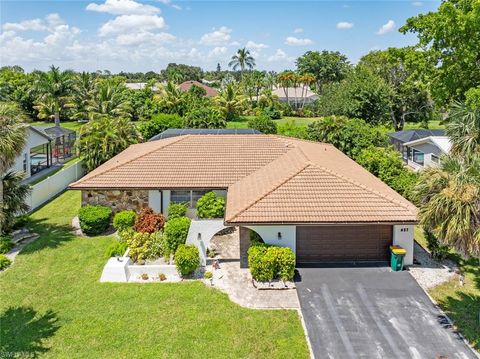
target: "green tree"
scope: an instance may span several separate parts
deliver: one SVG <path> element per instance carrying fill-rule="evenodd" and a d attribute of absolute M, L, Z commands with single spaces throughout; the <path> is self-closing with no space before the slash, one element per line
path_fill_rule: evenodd
<path fill-rule="evenodd" d="M 437 69 L 431 79 L 434 98 L 443 106 L 454 100 L 463 100 L 467 90 L 473 87 L 478 87 L 480 83 L 479 50 L 480 38 L 480 0 L 444 0 L 440 5 L 437 11 L 418 15 L 408 19 L 400 31 L 404 33 L 411 32 L 417 34 L 419 41 L 418 46 L 424 50 L 429 50 L 428 54 Z"/>
<path fill-rule="evenodd" d="M 446 133 L 450 138 L 452 142 L 452 146 L 451 151 L 452 155 L 465 156 L 472 154 L 480 154 L 480 107 L 474 107 L 474 108 L 462 103 L 454 103 L 451 108 L 448 116 L 446 120 Z"/>
<path fill-rule="evenodd" d="M 29 185 L 23 184 L 21 182 L 24 178 L 24 172 L 9 171 L 2 177 L 3 197 L 1 210 L 2 212 L 0 227 L 3 233 L 9 233 L 12 229 L 16 216 L 27 212 L 29 208 L 25 201 L 30 189 Z"/>
<path fill-rule="evenodd" d="M 296 64 L 299 74 L 312 74 L 315 78 L 316 89 L 318 93 L 322 92 L 323 85 L 328 83 L 340 81 L 345 78 L 351 67 L 347 57 L 339 52 L 324 51 L 320 52 L 316 51 L 309 51 L 307 52 L 296 60 Z"/>
<path fill-rule="evenodd" d="M 131 118 L 132 107 L 127 97 L 127 89 L 122 78 L 117 77 L 98 80 L 95 86 L 92 97 L 87 108 L 90 118 L 110 117 Z"/>
<path fill-rule="evenodd" d="M 238 49 L 236 54 L 232 56 L 231 60 L 228 65 L 230 67 L 236 72 L 239 68 L 241 73 L 241 78 L 243 78 L 243 75 L 246 68 L 250 70 L 254 68 L 256 64 L 255 63 L 255 59 L 250 55 L 250 51 L 245 48 L 241 48 L 243 49 Z"/>
<path fill-rule="evenodd" d="M 80 128 L 79 133 L 79 137 L 77 140 L 77 149 L 80 157 L 83 161 L 87 171 L 91 171 L 119 153 L 131 145 L 138 142 L 140 138 L 139 134 L 134 125 L 126 118 L 121 118 L 115 119 L 110 117 L 102 116 L 91 120 Z"/>
<path fill-rule="evenodd" d="M 74 76 L 73 84 L 72 109 L 72 117 L 80 121 L 89 121 L 89 107 L 92 100 L 93 93 L 95 89 L 95 79 L 93 75 L 86 72 L 82 72 Z"/>
<path fill-rule="evenodd" d="M 249 99 L 251 103 L 258 102 L 261 91 L 265 85 L 265 73 L 257 70 L 253 70 L 243 75 L 241 85 L 244 93 Z"/>
<path fill-rule="evenodd" d="M 169 81 L 166 85 L 161 88 L 159 95 L 155 96 L 155 100 L 156 100 L 161 111 L 165 113 L 184 115 L 186 111 L 186 104 L 185 97 L 187 94 L 181 91 L 178 86 L 173 83 L 174 82 Z"/>
<path fill-rule="evenodd" d="M 264 134 L 276 134 L 277 132 L 277 125 L 274 120 L 273 121 L 270 117 L 263 115 L 261 116 L 255 117 L 251 119 L 249 119 L 248 124 L 248 128 L 251 128 L 259 131 Z"/>
<path fill-rule="evenodd" d="M 161 71 L 160 76 L 162 80 L 166 81 L 170 81 L 176 84 L 178 84 L 184 81 L 190 80 L 201 81 L 203 77 L 204 73 L 200 67 L 186 65 L 184 64 L 169 63 L 165 69 Z"/>
<path fill-rule="evenodd" d="M 224 90 L 214 99 L 214 103 L 220 112 L 224 117 L 226 121 L 233 121 L 239 118 L 245 106 L 246 99 L 240 94 L 234 84 L 228 84 Z"/>
<path fill-rule="evenodd" d="M 386 144 L 386 136 L 377 128 L 368 125 L 365 121 L 357 119 L 348 119 L 344 117 L 337 117 L 334 116 L 322 118 L 309 124 L 306 131 L 307 139 L 315 141 L 330 143 L 350 157 L 354 158 L 365 148 L 373 146 L 378 147 Z"/>
<path fill-rule="evenodd" d="M 193 109 L 186 114 L 184 120 L 184 124 L 186 128 L 225 128 L 226 126 L 225 118 L 222 115 L 218 110 L 210 106 L 201 106 Z"/>
<path fill-rule="evenodd" d="M 365 120 L 367 123 L 376 125 L 389 122 L 390 117 L 391 97 L 391 87 L 381 78 L 363 66 L 359 66 L 349 73 L 345 79 L 338 83 L 331 83 L 325 87 L 322 95 L 315 104 L 316 110 L 320 116 L 324 116 L 339 115 L 351 118 L 359 118 Z"/>
<path fill-rule="evenodd" d="M 60 117 L 62 112 L 67 108 L 70 101 L 71 91 L 73 84 L 73 72 L 69 70 L 61 71 L 59 68 L 52 65 L 47 73 L 40 72 L 34 82 L 34 88 L 38 96 L 36 107 L 39 112 L 39 118 L 44 119 L 49 119 L 53 117 L 56 126 L 60 126 Z"/>
<path fill-rule="evenodd" d="M 170 128 L 183 128 L 183 119 L 179 115 L 175 114 L 155 114 L 150 120 L 144 121 L 140 121 L 138 128 L 139 132 L 141 133 L 144 140 L 147 140 L 160 133 Z"/>
<path fill-rule="evenodd" d="M 28 126 L 26 123 L 27 118 L 19 106 L 13 103 L 0 102 L 0 178 L 3 178 L 5 173 L 13 164 L 15 159 L 22 150 L 25 145 L 27 138 L 27 131 L 26 130 Z M 2 209 L 0 212 L 0 234 L 3 233 L 3 226 L 6 214 L 3 210 L 3 204 L 5 193 L 3 186 L 3 181 L 0 181 L 0 208 Z"/>
<path fill-rule="evenodd" d="M 480 158 L 478 154 L 464 157 L 443 157 L 439 167 L 431 167 L 422 171 L 417 185 L 414 190 L 419 206 L 419 219 L 424 228 L 434 234 L 442 244 L 452 246 L 458 252 L 466 256 L 480 256 Z"/>

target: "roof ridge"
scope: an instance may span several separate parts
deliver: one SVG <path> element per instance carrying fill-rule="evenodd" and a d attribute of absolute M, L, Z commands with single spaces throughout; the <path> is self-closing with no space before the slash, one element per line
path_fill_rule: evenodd
<path fill-rule="evenodd" d="M 319 164 L 314 163 L 313 166 L 315 166 L 339 178 L 343 179 L 356 186 L 362 188 L 391 202 L 399 205 L 410 211 L 411 210 L 408 205 L 405 204 L 400 202 L 393 198 L 375 190 L 348 177 L 340 174 L 323 166 L 317 165 Z M 382 181 L 376 177 L 379 181 Z"/>
<path fill-rule="evenodd" d="M 255 200 L 251 203 L 246 206 L 242 209 L 238 211 L 237 212 L 234 216 L 228 219 L 226 219 L 227 222 L 232 220 L 244 213 L 246 211 L 260 201 L 277 189 L 282 186 L 303 171 L 308 167 L 312 165 L 309 161 L 306 161 L 304 165 L 299 169 L 278 184 L 275 184 L 271 189 L 267 191 L 260 197 Z"/>
<path fill-rule="evenodd" d="M 152 150 L 148 151 L 145 153 L 141 155 L 135 157 L 125 162 L 116 165 L 110 168 L 107 168 L 91 177 L 87 178 L 90 180 L 96 177 L 105 173 L 105 172 L 114 170 L 131 162 L 145 156 L 150 154 L 156 151 L 156 150 L 163 149 L 173 144 L 180 142 L 180 141 L 185 139 L 191 135 L 182 135 L 180 136 L 176 136 L 178 137 L 174 140 L 162 146 L 159 146 Z M 70 185 L 72 185 L 77 183 L 81 183 L 82 181 L 86 176 L 75 182 Z M 146 142 L 134 144 L 135 145 L 146 144 L 150 142 Z M 149 143 L 155 142 L 161 142 L 161 140 L 157 141 L 153 141 Z"/>

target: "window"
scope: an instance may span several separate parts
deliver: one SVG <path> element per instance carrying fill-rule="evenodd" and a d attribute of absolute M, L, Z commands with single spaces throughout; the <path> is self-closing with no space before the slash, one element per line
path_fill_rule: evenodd
<path fill-rule="evenodd" d="M 431 156 L 431 161 L 435 163 L 439 163 L 439 159 L 438 156 L 437 156 L 433 154 Z"/>
<path fill-rule="evenodd" d="M 30 149 L 30 163 L 31 175 L 35 174 L 42 170 L 51 166 L 51 155 L 50 144 L 44 144 L 37 146 Z"/>
<path fill-rule="evenodd" d="M 424 165 L 424 153 L 417 150 L 413 149 L 413 162 L 414 162 L 420 165 Z"/>
<path fill-rule="evenodd" d="M 189 207 L 191 208 L 195 208 L 196 206 L 197 201 L 206 193 L 210 191 L 211 190 L 172 190 L 171 193 L 171 197 L 170 199 L 172 203 L 188 203 Z"/>
<path fill-rule="evenodd" d="M 23 164 L 23 170 L 26 174 L 27 172 L 27 153 L 24 153 Z"/>
<path fill-rule="evenodd" d="M 196 205 L 197 201 L 205 194 L 209 191 L 203 190 L 193 190 L 192 193 L 192 208 L 197 206 Z"/>

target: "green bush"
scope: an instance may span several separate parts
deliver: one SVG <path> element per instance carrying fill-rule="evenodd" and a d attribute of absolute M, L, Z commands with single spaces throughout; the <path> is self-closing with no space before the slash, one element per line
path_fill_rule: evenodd
<path fill-rule="evenodd" d="M 180 217 L 169 220 L 165 226 L 164 230 L 166 254 L 175 253 L 179 245 L 184 244 L 187 238 L 191 220 L 187 217 Z"/>
<path fill-rule="evenodd" d="M 139 122 L 138 129 L 144 139 L 147 140 L 160 133 L 170 128 L 183 128 L 183 119 L 179 115 L 175 114 L 165 114 L 162 113 L 154 115 L 150 120 Z"/>
<path fill-rule="evenodd" d="M 132 237 L 128 238 L 126 243 L 130 249 L 129 254 L 130 258 L 135 262 L 141 262 L 147 259 L 152 259 L 157 258 L 163 256 L 164 252 L 164 237 L 162 232 L 146 233 L 148 232 L 135 232 Z"/>
<path fill-rule="evenodd" d="M 125 253 L 128 247 L 127 243 L 120 241 L 116 240 L 115 242 L 109 245 L 105 251 L 105 256 L 108 258 L 116 256 L 123 256 Z"/>
<path fill-rule="evenodd" d="M 424 236 L 427 242 L 427 246 L 429 250 L 431 253 L 432 257 L 438 260 L 442 260 L 446 258 L 449 252 L 449 247 L 441 244 L 434 234 L 428 230 L 424 229 Z"/>
<path fill-rule="evenodd" d="M 14 222 L 13 227 L 14 230 L 19 229 L 24 227 L 28 224 L 30 220 L 30 216 L 26 214 L 24 214 L 16 217 Z"/>
<path fill-rule="evenodd" d="M 4 270 L 5 269 L 11 265 L 11 261 L 5 256 L 6 255 L 0 254 L 0 270 Z"/>
<path fill-rule="evenodd" d="M 277 132 L 277 124 L 268 116 L 263 114 L 262 116 L 252 118 L 248 120 L 248 127 L 259 131 L 263 133 L 264 134 L 276 134 Z"/>
<path fill-rule="evenodd" d="M 293 252 L 290 248 L 284 247 L 269 246 L 269 245 L 257 243 L 251 246 L 248 251 L 248 262 L 251 274 L 254 279 L 260 281 L 270 281 L 275 278 L 279 278 L 283 280 L 288 280 L 293 279 L 295 267 L 295 256 Z"/>
<path fill-rule="evenodd" d="M 168 208 L 168 218 L 169 220 L 180 217 L 184 217 L 186 215 L 188 208 L 188 204 L 186 203 L 175 203 L 171 202 Z"/>
<path fill-rule="evenodd" d="M 226 128 L 226 123 L 225 119 L 219 111 L 212 107 L 202 106 L 193 109 L 186 114 L 184 120 L 184 127 L 189 128 Z"/>
<path fill-rule="evenodd" d="M 9 236 L 0 236 L 0 254 L 5 254 L 11 250 L 14 246 L 14 245 L 11 241 L 11 237 Z"/>
<path fill-rule="evenodd" d="M 104 233 L 107 229 L 109 225 L 111 216 L 113 211 L 108 207 L 97 205 L 95 206 L 89 205 L 81 208 L 79 212 L 79 216 L 80 226 L 83 233 L 90 236 L 98 235 Z"/>
<path fill-rule="evenodd" d="M 148 246 L 148 258 L 153 259 L 163 257 L 165 253 L 165 239 L 163 233 L 159 231 L 159 232 L 152 233 L 151 236 Z"/>
<path fill-rule="evenodd" d="M 213 191 L 207 193 L 200 198 L 196 203 L 197 215 L 200 218 L 206 219 L 211 218 L 221 218 L 224 216 L 225 206 L 225 201 L 223 197 L 217 196 Z"/>
<path fill-rule="evenodd" d="M 131 228 L 128 228 L 121 231 L 120 230 L 118 234 L 119 236 L 119 240 L 126 243 L 127 242 L 132 238 L 136 232 Z"/>
<path fill-rule="evenodd" d="M 113 226 L 117 231 L 121 231 L 126 229 L 128 228 L 132 228 L 135 222 L 136 216 L 136 215 L 135 211 L 131 210 L 126 210 L 118 212 L 114 215 L 113 222 Z"/>
<path fill-rule="evenodd" d="M 178 247 L 175 253 L 175 264 L 179 273 L 183 276 L 189 275 L 195 272 L 195 270 L 199 267 L 200 263 L 199 251 L 197 247 L 193 245 L 186 245 L 182 244 L 178 246 Z"/>

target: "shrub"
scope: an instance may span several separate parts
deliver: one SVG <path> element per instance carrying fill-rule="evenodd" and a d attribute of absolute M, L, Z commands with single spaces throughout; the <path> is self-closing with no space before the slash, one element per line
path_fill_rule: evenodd
<path fill-rule="evenodd" d="M 6 255 L 0 254 L 0 270 L 4 270 L 5 269 L 11 265 L 11 261 L 5 256 Z"/>
<path fill-rule="evenodd" d="M 111 216 L 113 211 L 108 207 L 97 205 L 93 206 L 88 204 L 87 206 L 81 208 L 79 212 L 79 216 L 80 226 L 83 233 L 90 236 L 98 235 L 104 233 L 107 229 L 109 225 Z"/>
<path fill-rule="evenodd" d="M 197 215 L 200 218 L 205 218 L 203 219 L 212 218 L 220 218 L 224 216 L 225 206 L 225 201 L 223 197 L 217 196 L 213 191 L 207 193 L 200 198 L 196 203 Z"/>
<path fill-rule="evenodd" d="M 126 210 L 118 212 L 114 215 L 113 222 L 113 226 L 117 231 L 121 231 L 131 227 L 135 224 L 136 214 L 133 210 Z"/>
<path fill-rule="evenodd" d="M 191 220 L 187 217 L 179 217 L 169 220 L 166 225 L 164 232 L 165 240 L 166 254 L 175 253 L 179 245 L 184 244 L 187 238 Z"/>
<path fill-rule="evenodd" d="M 24 214 L 16 217 L 14 222 L 13 227 L 14 230 L 22 228 L 26 226 L 30 220 L 30 216 L 26 214 Z"/>
<path fill-rule="evenodd" d="M 120 241 L 115 241 L 114 243 L 110 244 L 107 248 L 105 252 L 105 256 L 108 258 L 116 256 L 123 256 L 125 253 L 128 247 L 127 243 Z"/>
<path fill-rule="evenodd" d="M 449 247 L 441 244 L 434 234 L 428 230 L 424 229 L 424 236 L 427 242 L 427 246 L 429 250 L 431 253 L 432 257 L 438 260 L 442 260 L 446 258 L 449 252 Z"/>
<path fill-rule="evenodd" d="M 198 248 L 193 245 L 186 245 L 182 244 L 178 246 L 178 247 L 175 253 L 175 263 L 178 271 L 182 276 L 186 276 L 191 274 L 198 268 L 200 264 L 200 260 Z"/>
<path fill-rule="evenodd" d="M 133 235 L 133 237 L 127 240 L 127 244 L 130 249 L 129 254 L 130 258 L 135 262 L 141 262 L 147 259 L 149 255 L 149 247 L 151 239 L 150 233 L 142 232 L 138 232 Z"/>
<path fill-rule="evenodd" d="M 144 139 L 147 140 L 160 133 L 170 128 L 183 128 L 183 120 L 179 115 L 175 114 L 165 114 L 162 113 L 154 115 L 150 120 L 139 122 L 138 129 Z"/>
<path fill-rule="evenodd" d="M 265 115 L 260 115 L 262 116 L 252 118 L 248 120 L 248 127 L 254 129 L 258 130 L 264 134 L 276 134 L 277 132 L 277 125 L 269 116 Z"/>
<path fill-rule="evenodd" d="M 129 239 L 130 240 L 132 239 L 136 232 L 132 229 L 134 228 L 128 228 L 119 232 L 119 240 L 122 242 L 127 243 Z"/>
<path fill-rule="evenodd" d="M 163 273 L 159 273 L 159 274 L 158 276 L 160 281 L 165 281 L 167 278 L 165 274 Z"/>
<path fill-rule="evenodd" d="M 295 267 L 295 257 L 293 252 L 290 248 L 284 247 L 269 246 L 264 244 L 255 244 L 250 247 L 248 251 L 248 262 L 252 276 L 255 280 L 262 281 L 270 281 L 277 277 L 283 280 L 288 280 L 293 279 Z"/>
<path fill-rule="evenodd" d="M 153 233 L 162 230 L 165 224 L 165 220 L 164 216 L 160 213 L 156 213 L 150 208 L 145 208 L 136 219 L 134 226 L 134 230 L 138 232 Z"/>
<path fill-rule="evenodd" d="M 202 106 L 193 109 L 187 113 L 184 119 L 184 127 L 189 128 L 226 128 L 226 123 L 225 118 L 217 110 L 212 107 Z"/>
<path fill-rule="evenodd" d="M 9 252 L 14 246 L 14 245 L 11 241 L 11 237 L 9 236 L 0 236 L 0 254 L 5 254 Z"/>
<path fill-rule="evenodd" d="M 212 279 L 213 277 L 213 273 L 209 271 L 206 271 L 204 274 L 204 278 L 207 279 Z"/>
<path fill-rule="evenodd" d="M 272 107 L 258 108 L 256 112 L 257 116 L 266 116 L 272 119 L 273 120 L 277 119 L 281 119 L 282 115 L 281 110 L 273 106 Z"/>
<path fill-rule="evenodd" d="M 162 257 L 165 253 L 165 242 L 164 237 L 162 232 L 155 232 L 150 235 L 150 240 L 148 244 L 148 255 L 147 253 L 148 258 L 153 259 Z"/>
<path fill-rule="evenodd" d="M 168 208 L 168 218 L 169 220 L 180 217 L 184 217 L 186 215 L 188 208 L 188 204 L 186 203 L 171 203 Z"/>

